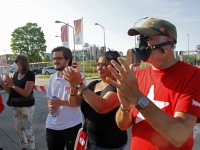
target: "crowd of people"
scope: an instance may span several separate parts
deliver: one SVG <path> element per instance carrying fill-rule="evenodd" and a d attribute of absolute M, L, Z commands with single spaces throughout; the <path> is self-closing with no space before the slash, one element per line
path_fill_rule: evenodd
<path fill-rule="evenodd" d="M 93 81 L 87 85 L 85 78 L 82 73 L 72 67 L 72 54 L 70 49 L 62 46 L 52 49 L 52 55 L 54 66 L 57 71 L 50 77 L 46 95 L 47 99 L 47 104 L 49 113 L 46 120 L 46 141 L 48 150 L 74 150 L 75 141 L 80 128 L 83 127 L 88 137 L 87 150 L 148 150 L 191 150 L 194 144 L 193 133 L 193 129 L 196 123 L 200 121 L 200 84 L 199 80 L 200 74 L 200 69 L 176 59 L 174 55 L 174 50 L 177 43 L 177 31 L 175 25 L 166 20 L 155 18 L 150 18 L 140 27 L 133 27 L 128 30 L 128 35 L 133 36 L 138 36 L 138 45 L 131 51 L 143 61 L 147 62 L 150 66 L 143 69 L 135 70 L 136 63 L 133 61 L 129 66 L 120 56 L 118 52 L 114 51 L 107 51 L 100 54 L 97 58 L 97 71 L 100 79 Z M 30 72 L 28 58 L 22 55 L 18 55 L 15 60 L 18 70 L 12 78 L 7 75 L 5 76 L 6 83 L 4 83 L 0 77 L 0 85 L 10 95 L 7 103 L 12 109 L 13 115 L 14 127 L 19 137 L 19 140 L 22 150 L 26 150 L 29 146 L 31 150 L 35 150 L 35 140 L 32 126 L 32 122 L 35 106 L 35 100 L 33 90 L 35 79 L 35 75 Z M 127 131 L 132 126 L 130 146 L 128 140 Z M 0 113 L 5 107 L 0 99 Z"/>

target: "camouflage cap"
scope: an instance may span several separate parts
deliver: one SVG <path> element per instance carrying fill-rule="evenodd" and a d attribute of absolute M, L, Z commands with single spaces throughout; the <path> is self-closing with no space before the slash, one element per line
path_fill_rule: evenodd
<path fill-rule="evenodd" d="M 149 19 L 144 23 L 143 24 L 141 27 L 134 27 L 128 30 L 128 35 L 133 36 L 140 34 L 149 36 L 160 35 L 170 36 L 174 38 L 176 44 L 177 42 L 177 34 L 176 27 L 171 23 L 165 20 L 156 18 L 151 18 Z"/>

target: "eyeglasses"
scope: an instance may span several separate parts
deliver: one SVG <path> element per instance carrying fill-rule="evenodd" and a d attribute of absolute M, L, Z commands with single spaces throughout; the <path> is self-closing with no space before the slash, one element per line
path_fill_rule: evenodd
<path fill-rule="evenodd" d="M 60 60 L 64 59 L 66 58 L 59 57 L 55 57 L 51 60 L 54 61 L 62 61 Z"/>

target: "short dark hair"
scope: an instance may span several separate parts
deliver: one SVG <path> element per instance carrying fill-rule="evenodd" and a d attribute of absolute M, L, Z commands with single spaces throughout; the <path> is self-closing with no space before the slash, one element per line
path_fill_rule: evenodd
<path fill-rule="evenodd" d="M 71 66 L 72 64 L 72 54 L 70 49 L 63 46 L 61 46 L 54 48 L 51 52 L 53 56 L 54 51 L 55 52 L 59 52 L 62 51 L 63 53 L 63 57 L 66 59 L 70 59 L 70 61 L 68 65 Z"/>
<path fill-rule="evenodd" d="M 98 56 L 96 60 L 97 63 L 100 57 L 103 57 L 109 62 L 112 60 L 116 61 L 119 65 L 121 65 L 118 60 L 117 58 L 121 56 L 120 55 L 117 51 L 106 51 L 108 52 L 104 52 L 99 55 Z"/>
<path fill-rule="evenodd" d="M 22 55 L 17 55 L 15 59 L 16 64 L 18 61 L 21 63 L 22 67 L 22 74 L 24 74 L 30 69 L 29 60 L 26 56 Z"/>

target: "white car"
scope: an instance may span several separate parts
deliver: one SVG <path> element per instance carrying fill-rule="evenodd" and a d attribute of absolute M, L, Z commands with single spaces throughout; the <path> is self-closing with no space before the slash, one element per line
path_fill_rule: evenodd
<path fill-rule="evenodd" d="M 12 68 L 10 68 L 9 71 L 11 73 L 13 73 L 17 71 L 16 69 Z"/>
<path fill-rule="evenodd" d="M 50 67 L 46 67 L 42 70 L 42 74 L 48 75 L 51 74 L 55 73 L 56 71 L 53 66 L 48 66 Z"/>

